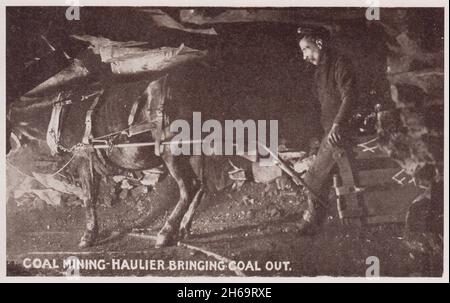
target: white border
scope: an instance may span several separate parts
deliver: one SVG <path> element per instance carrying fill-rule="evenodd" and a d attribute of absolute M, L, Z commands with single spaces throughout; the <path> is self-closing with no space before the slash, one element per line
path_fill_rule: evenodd
<path fill-rule="evenodd" d="M 384 7 L 445 7 L 446 0 L 353 0 L 279 0 L 275 1 L 261 0 L 228 0 L 224 1 L 214 0 L 152 0 L 151 2 L 144 0 L 124 0 L 120 1 L 102 0 L 46 0 L 44 4 L 34 0 L 5 0 L 5 6 L 12 6 L 16 5 L 25 6 L 68 6 L 77 1 L 83 6 L 174 6 L 179 7 L 183 6 L 192 7 L 197 6 L 216 7 L 369 7 L 372 3 L 377 6 Z"/>
<path fill-rule="evenodd" d="M 43 283 L 50 282 L 59 283 L 100 282 L 125 283 L 148 282 L 171 283 L 209 283 L 244 282 L 271 283 L 326 282 L 345 283 L 349 282 L 366 283 L 373 283 L 386 282 L 390 283 L 405 282 L 420 282 L 424 283 L 449 282 L 449 190 L 448 186 L 444 186 L 444 213 L 445 217 L 444 230 L 444 274 L 442 278 L 380 278 L 376 280 L 367 278 L 325 277 L 306 277 L 298 278 L 272 277 L 268 278 L 256 277 L 239 278 L 235 277 L 112 277 L 82 277 L 78 280 L 69 280 L 63 277 L 6 277 L 6 203 L 3 199 L 6 195 L 5 168 L 5 157 L 1 155 L 0 164 L 1 181 L 0 188 L 1 205 L 0 210 L 0 282 L 26 282 Z M 449 10 L 448 3 L 444 0 L 394 0 L 386 1 L 368 0 L 364 1 L 356 0 L 279 0 L 275 1 L 259 0 L 229 0 L 225 1 L 209 0 L 194 0 L 190 1 L 174 0 L 168 1 L 154 0 L 150 2 L 143 0 L 127 0 L 123 1 L 99 0 L 79 0 L 80 6 L 150 6 L 186 6 L 257 7 L 367 7 L 376 2 L 381 7 L 445 7 L 445 126 L 444 175 L 448 185 L 449 176 L 448 165 L 449 161 L 448 148 L 449 140 L 448 136 L 449 112 L 448 100 L 449 96 L 448 85 L 449 65 L 448 58 L 449 50 L 448 46 L 449 32 Z M 48 0 L 43 3 L 30 0 L 5 0 L 0 5 L 0 38 L 1 46 L 0 61 L 0 97 L 2 101 L 0 105 L 0 116 L 5 118 L 6 90 L 6 15 L 5 6 L 69 6 L 74 1 L 68 0 Z M 5 121 L 0 122 L 0 131 L 1 145 L 0 152 L 5 156 Z"/>

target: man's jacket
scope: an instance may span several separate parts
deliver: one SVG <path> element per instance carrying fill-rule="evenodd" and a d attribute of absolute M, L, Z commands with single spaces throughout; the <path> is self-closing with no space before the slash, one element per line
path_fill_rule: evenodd
<path fill-rule="evenodd" d="M 321 122 L 324 130 L 327 134 L 335 122 L 346 128 L 349 121 L 356 106 L 357 92 L 356 77 L 349 59 L 338 53 L 333 49 L 328 49 L 323 51 L 320 61 L 316 71 L 315 76 L 317 87 L 317 92 L 321 107 Z"/>

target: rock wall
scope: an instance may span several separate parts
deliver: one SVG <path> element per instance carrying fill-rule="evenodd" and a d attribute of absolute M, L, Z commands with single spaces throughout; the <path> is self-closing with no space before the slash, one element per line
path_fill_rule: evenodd
<path fill-rule="evenodd" d="M 417 185 L 426 188 L 426 193 L 414 201 L 407 219 L 407 235 L 411 238 L 411 234 L 442 233 L 443 203 L 442 189 L 444 144 L 444 9 L 393 9 L 381 11 L 381 24 L 387 34 L 386 45 L 388 49 L 386 74 L 389 82 L 392 102 L 391 108 L 386 109 L 378 114 L 378 132 L 382 148 L 401 165 L 405 172 L 414 177 Z M 425 222 L 432 212 L 434 218 L 433 222 Z M 421 221 L 425 224 L 418 224 L 409 220 Z M 419 203 L 426 206 L 416 207 Z M 421 226 L 413 230 L 412 226 Z"/>
<path fill-rule="evenodd" d="M 387 61 L 387 78 L 390 83 L 390 90 L 393 103 L 391 109 L 381 112 L 379 116 L 379 127 L 380 143 L 390 156 L 398 162 L 407 173 L 413 176 L 424 186 L 428 186 L 442 175 L 444 122 L 444 76 L 443 17 L 444 11 L 439 9 L 396 9 L 383 12 L 381 23 L 385 30 L 388 38 L 386 43 L 388 48 Z"/>

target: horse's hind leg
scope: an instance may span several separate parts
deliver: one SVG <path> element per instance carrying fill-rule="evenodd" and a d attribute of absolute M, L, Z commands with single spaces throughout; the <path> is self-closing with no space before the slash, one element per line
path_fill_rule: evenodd
<path fill-rule="evenodd" d="M 204 176 L 203 172 L 204 168 L 203 163 L 203 156 L 193 157 L 190 159 L 191 165 L 200 183 L 197 192 L 196 192 L 187 212 L 184 215 L 180 225 L 179 234 L 180 238 L 188 238 L 190 234 L 190 230 L 193 218 L 196 210 L 201 202 L 203 198 L 205 193 L 204 180 Z"/>
<path fill-rule="evenodd" d="M 190 205 L 188 210 L 185 214 L 180 225 L 179 234 L 180 238 L 185 239 L 189 237 L 190 235 L 190 230 L 193 218 L 194 215 L 196 210 L 201 202 L 205 193 L 205 191 L 202 185 L 195 195 Z"/>
<path fill-rule="evenodd" d="M 183 157 L 175 158 L 169 151 L 161 155 L 170 173 L 177 183 L 180 193 L 178 202 L 165 224 L 158 234 L 155 247 L 161 247 L 171 245 L 177 240 L 179 226 L 182 218 L 189 206 L 190 199 L 188 179 L 183 173 L 179 161 L 183 161 Z"/>
<path fill-rule="evenodd" d="M 86 229 L 80 241 L 79 246 L 81 248 L 85 248 L 93 245 L 97 236 L 98 230 L 96 208 L 95 204 L 96 200 L 97 190 L 99 185 L 100 177 L 93 168 L 92 159 L 89 154 L 81 157 L 80 160 L 77 164 L 79 176 L 84 195 L 84 202 L 86 214 Z"/>

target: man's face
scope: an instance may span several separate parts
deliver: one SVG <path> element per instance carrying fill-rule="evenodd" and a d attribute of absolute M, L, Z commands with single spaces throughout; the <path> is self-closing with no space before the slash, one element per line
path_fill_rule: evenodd
<path fill-rule="evenodd" d="M 303 59 L 308 62 L 314 65 L 318 65 L 320 61 L 320 56 L 322 48 L 322 42 L 321 40 L 313 41 L 312 39 L 304 38 L 300 40 L 299 45 L 301 50 L 303 54 Z"/>

